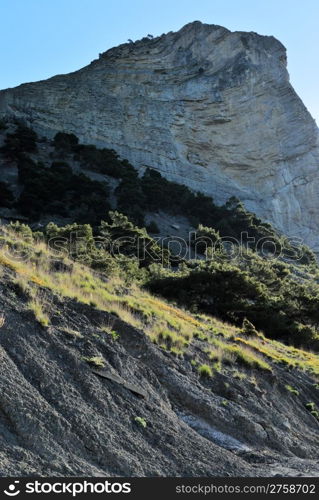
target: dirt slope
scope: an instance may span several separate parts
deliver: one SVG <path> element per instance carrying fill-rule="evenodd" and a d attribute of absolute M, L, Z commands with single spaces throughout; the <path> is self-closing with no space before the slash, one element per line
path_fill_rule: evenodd
<path fill-rule="evenodd" d="M 288 474 L 316 475 L 319 471 L 318 456 L 319 430 L 318 421 L 304 409 L 304 401 L 319 401 L 319 391 L 313 387 L 314 380 L 306 374 L 276 368 L 273 373 L 261 375 L 256 371 L 257 384 L 251 377 L 241 381 L 225 371 L 208 380 L 200 377 L 190 363 L 190 354 L 178 358 L 152 344 L 145 334 L 114 317 L 111 322 L 119 338 L 102 333 L 98 327 L 109 320 L 110 315 L 70 299 L 62 300 L 48 291 L 43 291 L 51 309 L 51 325 L 47 328 L 41 327 L 31 312 L 26 310 L 24 297 L 12 280 L 13 271 L 4 269 L 0 287 L 0 311 L 6 320 L 0 331 L 1 358 L 0 383 L 0 475 L 46 475 L 177 476 L 181 475 L 242 476 L 274 474 Z M 147 392 L 147 398 L 141 398 L 122 385 L 94 374 L 91 367 L 83 358 L 96 356 L 104 360 L 102 372 L 117 375 Z M 283 387 L 285 383 L 292 383 L 303 396 L 298 398 Z M 146 420 L 146 428 L 134 420 L 137 416 Z M 192 345 L 193 353 L 198 349 L 201 341 L 197 340 Z"/>

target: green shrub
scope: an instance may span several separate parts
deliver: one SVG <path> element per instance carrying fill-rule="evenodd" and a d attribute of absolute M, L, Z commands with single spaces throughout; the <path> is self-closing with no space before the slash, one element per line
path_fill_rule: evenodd
<path fill-rule="evenodd" d="M 134 420 L 138 426 L 139 426 L 145 429 L 147 426 L 147 422 L 144 418 L 140 417 L 135 417 Z"/>
<path fill-rule="evenodd" d="M 310 402 L 305 404 L 306 409 L 308 409 L 310 411 L 314 411 L 316 408 L 316 406 L 314 402 Z"/>
<path fill-rule="evenodd" d="M 137 172 L 131 164 L 125 160 L 121 160 L 114 150 L 104 148 L 100 149 L 93 145 L 87 145 L 79 144 L 74 149 L 74 159 L 80 162 L 82 166 L 89 169 L 97 172 L 106 175 L 119 179 L 136 179 L 138 176 Z"/>
<path fill-rule="evenodd" d="M 258 333 L 256 329 L 252 323 L 246 318 L 244 318 L 242 325 L 242 332 L 244 335 L 251 336 L 258 336 Z"/>
<path fill-rule="evenodd" d="M 39 163 L 35 162 L 26 156 L 22 156 L 18 161 L 19 180 L 23 185 L 23 190 L 18 200 L 17 204 L 20 211 L 25 215 L 35 217 L 45 214 L 57 214 L 63 216 L 69 216 L 73 214 L 74 218 L 85 222 L 89 222 L 93 224 L 98 224 L 108 211 L 110 207 L 107 200 L 109 192 L 106 184 L 94 181 L 82 174 L 74 174 L 72 170 L 66 162 L 53 162 L 50 169 Z"/>
<path fill-rule="evenodd" d="M 319 422 L 319 413 L 317 409 L 316 404 L 312 402 L 308 402 L 310 403 L 305 404 L 306 409 L 310 412 L 312 416 L 314 416 Z"/>
<path fill-rule="evenodd" d="M 223 252 L 224 250 L 221 238 L 219 232 L 214 229 L 210 227 L 206 227 L 200 224 L 197 229 L 193 236 L 192 240 L 192 244 L 196 251 L 196 253 L 205 254 L 209 257 L 214 256 L 218 252 Z"/>
<path fill-rule="evenodd" d="M 118 339 L 120 335 L 110 326 L 101 326 L 100 329 L 107 334 L 111 336 L 114 341 L 118 340 Z"/>
<path fill-rule="evenodd" d="M 153 238 L 148 235 L 146 229 L 137 227 L 124 215 L 116 211 L 110 211 L 109 216 L 110 222 L 102 221 L 99 230 L 99 235 L 107 241 L 112 242 L 112 251 L 113 255 L 125 254 L 128 257 L 134 257 L 138 258 L 139 266 L 143 268 L 157 262 L 165 266 L 169 265 L 169 252 L 158 245 Z"/>
<path fill-rule="evenodd" d="M 313 415 L 319 422 L 319 412 L 315 410 L 314 410 L 310 412 L 312 416 Z"/>
<path fill-rule="evenodd" d="M 285 385 L 286 390 L 295 395 L 295 396 L 299 396 L 299 391 L 291 386 L 292 385 Z"/>
<path fill-rule="evenodd" d="M 7 134 L 4 142 L 4 146 L 0 150 L 4 155 L 12 159 L 18 159 L 21 154 L 30 153 L 35 153 L 37 150 L 37 134 L 30 128 L 24 125 L 20 124 L 16 126 L 16 129 L 13 133 Z"/>
<path fill-rule="evenodd" d="M 205 378 L 209 378 L 213 376 L 213 372 L 211 367 L 210 366 L 206 364 L 203 364 L 198 367 L 198 372 L 201 377 Z"/>
<path fill-rule="evenodd" d="M 238 326 L 243 325 L 243 333 L 250 335 L 258 335 L 257 329 L 263 331 L 267 337 L 290 341 L 297 346 L 319 347 L 319 286 L 312 281 L 310 287 L 308 282 L 296 281 L 289 267 L 283 263 L 268 261 L 249 251 L 241 257 L 232 260 L 227 255 L 208 261 L 192 261 L 184 263 L 180 268 L 179 272 L 167 272 L 162 275 L 150 275 L 146 286 L 151 292 L 160 294 L 169 300 L 175 301 L 193 311 L 217 316 Z"/>
<path fill-rule="evenodd" d="M 54 147 L 58 150 L 66 152 L 70 152 L 73 151 L 78 144 L 78 138 L 72 133 L 58 132 L 55 136 L 53 142 Z"/>

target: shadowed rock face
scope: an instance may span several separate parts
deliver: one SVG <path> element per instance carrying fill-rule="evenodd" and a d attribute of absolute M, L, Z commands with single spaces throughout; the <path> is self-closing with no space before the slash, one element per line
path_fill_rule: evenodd
<path fill-rule="evenodd" d="M 282 44 L 273 37 L 260 36 L 254 33 L 232 32 L 222 27 L 194 22 L 175 32 L 154 39 L 121 45 L 102 54 L 99 59 L 79 71 L 0 92 L 0 114 L 9 114 L 26 119 L 37 130 L 50 136 L 61 130 L 73 132 L 84 142 L 112 148 L 139 168 L 150 166 L 159 170 L 166 177 L 213 196 L 216 202 L 221 203 L 235 194 L 252 210 L 292 237 L 302 237 L 307 244 L 319 251 L 317 240 L 319 205 L 319 182 L 317 173 L 319 165 L 319 136 L 316 124 L 291 86 L 286 66 L 286 51 Z"/>

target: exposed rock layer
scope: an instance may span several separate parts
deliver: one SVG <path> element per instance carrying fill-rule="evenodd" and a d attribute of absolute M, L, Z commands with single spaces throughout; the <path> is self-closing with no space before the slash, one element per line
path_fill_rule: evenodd
<path fill-rule="evenodd" d="M 0 92 L 0 112 L 24 118 L 41 132 L 50 135 L 60 130 L 74 132 L 84 142 L 113 148 L 139 168 L 151 166 L 160 170 L 166 177 L 212 195 L 217 202 L 223 202 L 232 195 L 238 196 L 248 208 L 274 224 L 288 235 L 302 237 L 306 243 L 319 251 L 317 242 L 319 203 L 319 182 L 317 174 L 319 163 L 319 139 L 317 126 L 290 84 L 286 64 L 286 50 L 274 37 L 260 36 L 254 33 L 231 32 L 223 27 L 196 22 L 187 25 L 177 33 L 170 33 L 154 39 L 121 45 L 102 54 L 99 59 L 79 71 Z"/>

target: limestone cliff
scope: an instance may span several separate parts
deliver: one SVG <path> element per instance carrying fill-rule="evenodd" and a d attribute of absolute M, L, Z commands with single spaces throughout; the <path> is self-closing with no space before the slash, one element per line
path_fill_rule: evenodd
<path fill-rule="evenodd" d="M 216 202 L 223 202 L 232 195 L 239 197 L 248 208 L 273 223 L 279 229 L 292 236 L 298 236 L 318 251 L 319 179 L 317 173 L 319 165 L 319 138 L 317 126 L 290 84 L 286 64 L 286 51 L 282 44 L 274 38 L 253 33 L 231 32 L 223 27 L 195 22 L 187 25 L 178 32 L 122 45 L 107 51 L 85 68 L 67 75 L 60 75 L 45 81 L 27 84 L 0 92 L 0 114 L 7 114 L 26 119 L 35 129 L 50 136 L 61 130 L 73 132 L 84 142 L 113 148 L 137 167 L 151 166 L 158 169 L 166 177 L 212 195 Z"/>

